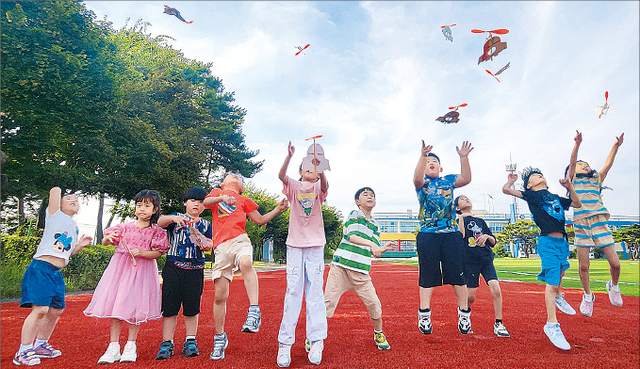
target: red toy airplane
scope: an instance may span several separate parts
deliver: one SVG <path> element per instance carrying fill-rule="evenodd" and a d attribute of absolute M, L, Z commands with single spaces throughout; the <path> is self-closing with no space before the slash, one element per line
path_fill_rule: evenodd
<path fill-rule="evenodd" d="M 295 53 L 295 56 L 299 55 L 301 53 L 311 45 L 309 44 L 307 44 L 303 47 L 299 46 L 295 46 L 299 51 Z"/>

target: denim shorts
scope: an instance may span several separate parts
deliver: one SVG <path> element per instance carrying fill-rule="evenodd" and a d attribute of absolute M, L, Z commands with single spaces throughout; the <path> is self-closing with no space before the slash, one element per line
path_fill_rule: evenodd
<path fill-rule="evenodd" d="M 33 259 L 25 272 L 22 282 L 22 293 L 20 307 L 45 306 L 57 309 L 65 309 L 65 283 L 62 273 L 59 268 L 47 262 L 41 260 Z"/>

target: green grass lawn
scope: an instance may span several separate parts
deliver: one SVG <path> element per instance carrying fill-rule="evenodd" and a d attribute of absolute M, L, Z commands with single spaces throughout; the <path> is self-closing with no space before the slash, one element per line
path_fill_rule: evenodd
<path fill-rule="evenodd" d="M 540 271 L 540 259 L 495 258 L 494 263 L 500 280 L 515 280 L 523 282 L 543 284 L 544 283 L 537 280 L 537 275 Z M 621 260 L 621 273 L 619 286 L 621 290 L 622 295 L 640 297 L 640 268 L 638 260 Z M 590 260 L 590 286 L 593 292 L 606 292 L 605 284 L 610 278 L 608 262 L 604 259 Z M 562 282 L 562 288 L 578 289 L 582 288 L 579 280 L 578 271 L 578 263 L 577 259 L 569 259 L 571 267 L 566 272 Z M 416 258 L 403 261 L 394 260 L 393 262 L 418 266 Z"/>

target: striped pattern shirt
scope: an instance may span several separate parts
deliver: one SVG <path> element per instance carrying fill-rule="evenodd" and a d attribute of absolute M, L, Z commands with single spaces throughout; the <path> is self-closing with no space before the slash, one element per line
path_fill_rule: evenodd
<path fill-rule="evenodd" d="M 370 247 L 356 244 L 349 241 L 350 236 L 355 235 L 373 242 L 379 246 L 380 242 L 379 228 L 375 219 L 367 220 L 363 212 L 359 210 L 353 210 L 350 214 L 343 228 L 343 239 L 334 253 L 332 264 L 361 273 L 368 274 L 371 268 L 371 263 L 372 255 Z"/>
<path fill-rule="evenodd" d="M 574 209 L 574 219 L 582 219 L 601 214 L 606 216 L 607 220 L 609 217 L 609 213 L 603 203 L 601 193 L 601 187 L 602 187 L 600 174 L 598 173 L 595 177 L 591 178 L 583 177 L 579 178 L 575 176 L 573 183 L 574 188 L 583 206 Z"/>

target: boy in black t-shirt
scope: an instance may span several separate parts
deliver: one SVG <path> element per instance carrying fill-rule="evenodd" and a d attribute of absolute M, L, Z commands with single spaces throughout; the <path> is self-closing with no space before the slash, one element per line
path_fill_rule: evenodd
<path fill-rule="evenodd" d="M 569 264 L 567 260 L 569 253 L 569 245 L 566 238 L 564 211 L 568 210 L 569 206 L 580 207 L 581 203 L 569 179 L 564 178 L 559 181 L 561 185 L 567 189 L 571 199 L 558 196 L 549 192 L 546 180 L 538 168 L 527 167 L 523 171 L 524 191 L 516 190 L 512 187 L 517 178 L 516 174 L 509 174 L 507 183 L 503 187 L 502 192 L 523 199 L 527 202 L 535 223 L 540 229 L 540 233 L 537 250 L 540 257 L 542 270 L 538 275 L 537 279 L 546 282 L 545 295 L 545 302 L 548 319 L 547 323 L 544 327 L 544 332 L 555 346 L 564 350 L 570 350 L 570 344 L 566 341 L 557 321 L 555 308 L 557 307 L 566 314 L 575 315 L 575 310 L 568 305 L 560 291 L 560 285 L 565 270 L 569 268 Z"/>
<path fill-rule="evenodd" d="M 464 277 L 468 293 L 468 300 L 469 308 L 475 300 L 477 287 L 479 287 L 479 276 L 482 275 L 492 294 L 495 317 L 494 332 L 498 337 L 510 337 L 509 333 L 502 321 L 502 298 L 501 291 L 493 261 L 493 254 L 492 247 L 496 245 L 496 240 L 491 231 L 483 219 L 474 217 L 472 213 L 472 203 L 466 196 L 462 195 L 454 199 L 454 204 L 458 218 L 458 228 L 464 240 L 463 255 L 464 253 Z"/>

